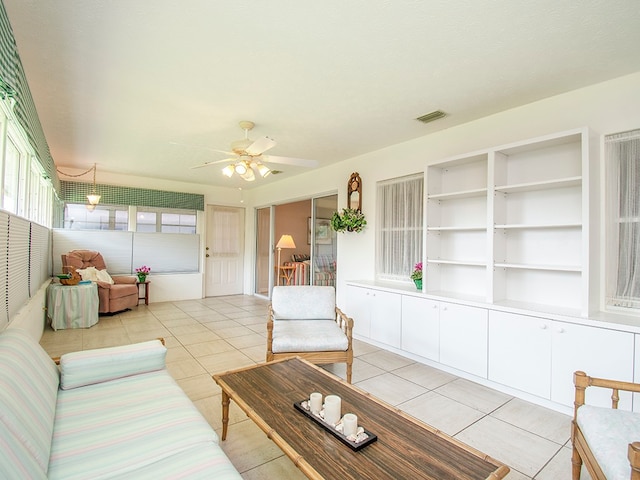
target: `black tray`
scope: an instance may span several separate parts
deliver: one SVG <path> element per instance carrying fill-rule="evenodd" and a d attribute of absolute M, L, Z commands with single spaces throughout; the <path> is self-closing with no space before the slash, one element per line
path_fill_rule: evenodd
<path fill-rule="evenodd" d="M 352 450 L 357 451 L 369 445 L 377 440 L 377 436 L 373 434 L 365 429 L 364 433 L 368 435 L 368 438 L 358 443 L 348 440 L 347 437 L 330 425 L 326 423 L 323 419 L 315 415 L 301 405 L 303 401 L 293 403 L 295 408 L 336 437 L 343 443 L 350 447 Z"/>

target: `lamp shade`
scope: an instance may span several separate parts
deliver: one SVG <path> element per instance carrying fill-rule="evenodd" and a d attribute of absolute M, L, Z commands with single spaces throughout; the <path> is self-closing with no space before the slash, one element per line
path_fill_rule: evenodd
<path fill-rule="evenodd" d="M 99 203 L 101 196 L 102 195 L 97 195 L 96 193 L 92 193 L 92 194 L 87 195 L 87 197 L 89 204 L 93 205 L 97 205 Z"/>
<path fill-rule="evenodd" d="M 276 248 L 281 249 L 283 248 L 288 249 L 295 249 L 296 247 L 295 243 L 291 235 L 285 235 L 282 235 L 276 246 Z"/>

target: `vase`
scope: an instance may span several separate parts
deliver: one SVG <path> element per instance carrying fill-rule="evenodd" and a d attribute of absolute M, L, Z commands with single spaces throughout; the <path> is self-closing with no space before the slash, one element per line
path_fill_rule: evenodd
<path fill-rule="evenodd" d="M 145 274 L 137 274 L 139 284 L 140 283 L 144 283 L 146 280 L 147 275 Z"/>
<path fill-rule="evenodd" d="M 416 287 L 418 290 L 422 290 L 422 279 L 414 279 L 414 284 L 415 282 Z"/>

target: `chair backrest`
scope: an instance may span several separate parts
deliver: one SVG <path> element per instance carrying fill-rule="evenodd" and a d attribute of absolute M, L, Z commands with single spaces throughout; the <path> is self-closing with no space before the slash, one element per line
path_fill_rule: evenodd
<path fill-rule="evenodd" d="M 290 320 L 323 319 L 335 319 L 335 291 L 334 287 L 328 286 L 275 286 L 273 289 L 271 302 L 275 318 L 280 320 L 285 319 Z"/>
<path fill-rule="evenodd" d="M 72 251 L 61 255 L 63 268 L 69 266 L 75 267 L 77 269 L 84 269 L 88 267 L 94 267 L 98 270 L 105 270 L 106 266 L 102 256 L 98 251 L 82 250 L 74 250 Z"/>

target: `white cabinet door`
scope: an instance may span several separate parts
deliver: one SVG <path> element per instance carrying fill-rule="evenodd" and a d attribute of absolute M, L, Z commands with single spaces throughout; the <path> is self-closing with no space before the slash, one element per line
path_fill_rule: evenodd
<path fill-rule="evenodd" d="M 347 285 L 346 290 L 347 290 L 346 307 L 343 312 L 354 320 L 354 327 L 353 331 L 354 335 L 368 339 L 370 338 L 370 305 L 372 297 L 370 293 L 369 289 Z"/>
<path fill-rule="evenodd" d="M 633 382 L 634 340 L 634 334 L 587 326 L 558 322 L 552 322 L 552 369 L 551 400 L 572 407 L 574 400 L 573 372 L 581 369 L 590 376 Z M 593 387 L 587 390 L 587 403 L 594 405 L 611 406 L 611 391 Z M 631 395 L 621 391 L 619 409 L 631 410 Z"/>
<path fill-rule="evenodd" d="M 488 341 L 489 346 L 488 365 L 488 379 L 544 398 L 550 398 L 551 386 L 551 320 L 541 318 L 494 311 L 490 311 Z"/>
<path fill-rule="evenodd" d="M 411 296 L 402 296 L 402 333 L 401 346 L 402 350 L 439 362 L 439 315 L 440 307 L 439 302 L 427 299 L 419 298 Z"/>
<path fill-rule="evenodd" d="M 463 371 L 485 378 L 487 377 L 487 361 L 488 313 L 486 309 L 442 302 L 440 310 L 440 363 L 457 368 Z"/>
<path fill-rule="evenodd" d="M 370 322 L 370 339 L 398 348 L 401 346 L 401 295 L 382 291 L 371 290 L 370 295 L 373 301 L 369 303 L 371 309 Z"/>

